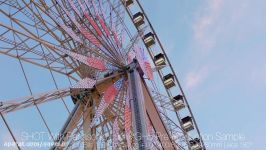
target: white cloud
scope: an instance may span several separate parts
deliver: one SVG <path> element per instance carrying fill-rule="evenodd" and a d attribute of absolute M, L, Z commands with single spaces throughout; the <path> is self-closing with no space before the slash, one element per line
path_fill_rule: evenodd
<path fill-rule="evenodd" d="M 206 67 L 204 67 L 198 70 L 189 72 L 186 77 L 185 81 L 185 85 L 186 89 L 191 90 L 198 87 L 198 86 L 204 82 L 208 76 L 209 74 L 209 69 Z"/>
<path fill-rule="evenodd" d="M 259 34 L 261 35 L 261 32 L 265 32 L 265 27 L 266 23 L 265 18 L 265 7 L 266 1 L 260 0 L 256 0 L 252 1 L 248 0 L 206 0 L 206 3 L 201 6 L 198 11 L 196 11 L 195 19 L 192 26 L 194 33 L 194 39 L 191 41 L 194 49 L 198 49 L 202 52 L 210 52 L 210 50 L 217 49 L 216 47 L 223 47 L 230 43 L 229 47 L 230 46 L 240 46 L 244 44 L 244 40 L 251 41 Z"/>
<path fill-rule="evenodd" d="M 197 14 L 192 26 L 194 31 L 193 36 L 194 37 L 191 41 L 191 46 L 193 51 L 190 56 L 192 64 L 190 71 L 188 86 L 191 87 L 199 82 L 201 78 L 192 71 L 200 67 L 195 68 L 195 66 L 214 66 L 219 68 L 224 71 L 223 74 L 230 75 L 230 78 L 233 78 L 233 72 L 236 74 L 237 80 L 241 80 L 248 77 L 244 75 L 239 77 L 239 72 L 235 72 L 241 68 L 246 71 L 247 65 L 253 64 L 260 60 L 264 60 L 263 56 L 265 56 L 265 43 L 263 40 L 266 36 L 265 28 L 266 24 L 266 20 L 265 15 L 266 11 L 265 7 L 266 1 L 260 0 L 256 0 L 252 1 L 248 0 L 205 0 L 208 2 L 201 6 L 197 12 Z M 255 79 L 263 79 L 261 71 L 263 66 L 262 63 L 257 63 L 258 69 L 256 70 L 251 65 L 252 70 L 248 70 L 254 72 L 247 78 L 252 78 L 252 81 L 258 84 L 266 85 L 262 82 L 259 82 Z M 251 61 L 251 59 L 255 60 L 257 61 Z"/>
<path fill-rule="evenodd" d="M 196 21 L 193 28 L 194 28 L 194 36 L 197 42 L 206 49 L 212 48 L 215 43 L 215 40 L 210 37 L 208 33 L 209 29 L 214 25 L 219 16 L 220 11 L 222 7 L 224 1 L 222 0 L 211 0 L 207 3 L 207 7 L 203 7 L 205 8 L 197 13 L 202 14 Z"/>

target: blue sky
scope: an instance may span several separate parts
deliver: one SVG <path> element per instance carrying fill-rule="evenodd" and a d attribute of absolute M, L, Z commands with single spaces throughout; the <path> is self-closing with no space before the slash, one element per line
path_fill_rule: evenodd
<path fill-rule="evenodd" d="M 205 138 L 206 144 L 225 144 L 219 147 L 211 146 L 207 149 L 215 150 L 220 149 L 232 150 L 230 149 L 244 150 L 248 149 L 257 150 L 261 150 L 266 140 L 266 111 L 265 107 L 266 103 L 266 60 L 266 0 L 192 0 L 188 1 L 182 0 L 152 0 L 154 1 L 143 0 L 142 3 L 170 58 L 172 64 L 180 79 L 201 131 Z M 27 91 L 22 74 L 18 73 L 19 67 L 17 63 L 8 59 L 9 58 L 0 55 L 0 68 L 4 69 L 1 75 L 1 98 L 8 98 L 24 96 Z M 51 84 L 45 81 L 51 81 L 48 73 L 42 71 L 35 68 L 34 72 L 31 71 L 31 83 L 38 92 L 56 88 Z M 8 116 L 12 126 L 19 132 L 26 129 L 28 123 L 22 123 L 24 119 L 22 116 L 26 114 L 33 113 L 34 107 L 19 114 L 12 114 Z M 59 128 L 64 121 L 66 112 L 62 108 L 57 110 L 58 113 L 51 112 L 45 115 L 48 118 L 54 115 L 58 115 L 60 119 L 56 119 L 52 118 L 54 129 Z M 219 140 L 216 135 L 219 133 L 244 137 L 240 140 Z M 55 76 L 59 82 L 59 87 L 65 87 L 67 81 L 59 78 L 61 76 Z M 233 148 L 228 146 L 235 143 L 239 144 L 248 143 L 248 147 L 239 146 Z M 40 120 L 37 116 L 27 116 L 33 121 Z M 42 106 L 43 111 L 50 109 L 51 104 Z M 41 129 L 36 126 L 32 126 L 28 131 Z M 1 134 L 1 139 L 11 138 L 5 134 Z M 52 102 L 53 106 L 58 105 L 63 106 L 58 102 Z M 6 133 L 6 129 L 0 127 L 0 132 Z M 33 69 L 31 65 L 26 66 L 26 70 Z M 43 76 L 47 73 L 47 79 Z M 15 124 L 19 120 L 20 125 Z M 42 75 L 42 79 L 40 82 L 40 75 Z M 210 136 L 215 136 L 211 140 Z M 12 90 L 16 92 L 15 96 Z"/>
<path fill-rule="evenodd" d="M 199 1 L 193 0 L 189 1 L 177 0 L 162 1 L 156 0 L 151 2 L 145 1 L 143 3 L 148 15 L 161 39 L 184 88 L 203 135 L 205 135 L 205 142 L 208 144 L 225 142 L 226 144 L 221 147 L 210 146 L 208 149 L 244 149 L 261 150 L 266 141 L 266 111 L 265 106 L 266 94 L 265 90 L 266 86 L 266 15 L 266 1 L 262 0 L 203 0 Z M 209 141 L 208 136 L 221 133 L 244 136 L 244 140 L 242 139 L 236 142 L 231 140 L 226 140 L 219 141 L 218 137 Z M 244 141 L 252 145 L 245 147 L 241 146 L 230 148 L 230 143 L 244 143 Z"/>

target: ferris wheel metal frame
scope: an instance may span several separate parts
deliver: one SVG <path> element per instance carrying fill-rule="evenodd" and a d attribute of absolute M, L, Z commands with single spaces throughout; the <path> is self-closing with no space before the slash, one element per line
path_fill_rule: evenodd
<path fill-rule="evenodd" d="M 15 99 L 1 100 L 0 107 L 0 113 L 4 124 L 7 128 L 18 149 L 22 149 L 19 144 L 6 119 L 6 114 L 31 107 L 35 107 L 42 121 L 53 140 L 54 144 L 50 149 L 73 149 L 82 147 L 89 150 L 98 148 L 98 138 L 102 137 L 105 145 L 103 149 L 131 149 L 131 144 L 134 143 L 133 149 L 179 149 L 200 150 L 206 149 L 197 124 L 181 85 L 159 38 L 139 0 L 105 0 L 94 2 L 94 0 L 67 0 L 63 1 L 55 0 L 48 2 L 42 0 L 36 1 L 28 0 L 4 0 L 0 1 L 1 15 L 7 19 L 0 23 L 0 40 L 1 44 L 0 53 L 9 57 L 17 59 L 26 82 L 30 96 Z M 69 115 L 57 138 L 53 136 L 47 122 L 44 117 L 38 105 L 60 99 Z M 56 89 L 39 94 L 33 94 L 24 66 L 24 62 L 46 69 L 50 74 Z M 71 86 L 66 88 L 59 88 L 53 73 L 64 75 L 68 79 Z M 71 112 L 65 101 L 64 97 L 71 97 L 74 104 Z M 129 28 L 124 19 L 126 14 L 135 29 Z M 144 57 L 146 51 L 155 68 L 151 68 L 151 64 Z M 160 87 L 153 79 L 152 74 L 158 75 Z M 126 116 L 127 105 L 130 109 L 130 117 Z M 134 57 L 129 61 L 128 56 L 134 51 Z M 138 44 L 145 48 L 145 52 L 140 48 L 134 48 Z M 20 15 L 30 20 L 32 24 L 23 20 Z M 147 135 L 152 135 L 153 141 L 148 141 Z M 129 127 L 127 127 L 127 119 L 132 119 Z M 86 135 L 95 136 L 95 138 L 88 138 Z M 129 129 L 133 135 L 128 136 Z M 112 144 L 107 145 L 111 138 Z M 152 148 L 147 146 L 151 142 Z M 137 34 L 132 35 L 131 30 Z M 164 93 L 158 89 L 163 88 Z M 122 45 L 127 40 L 127 45 Z M 80 139 L 75 139 L 78 135 Z M 77 82 L 73 85 L 72 81 Z"/>

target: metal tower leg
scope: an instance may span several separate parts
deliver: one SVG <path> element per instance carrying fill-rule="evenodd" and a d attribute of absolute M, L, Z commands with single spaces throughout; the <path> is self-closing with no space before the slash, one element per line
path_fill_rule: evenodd
<path fill-rule="evenodd" d="M 92 113 L 91 109 L 86 109 L 86 111 L 85 111 L 83 116 L 84 122 L 83 126 L 84 136 L 85 140 L 84 138 L 84 149 L 87 150 L 95 150 L 97 149 L 95 128 L 91 128 L 90 126 L 92 118 L 91 117 L 91 113 Z"/>
<path fill-rule="evenodd" d="M 144 99 L 143 92 L 141 84 L 141 78 L 139 73 L 137 69 L 137 62 L 133 62 L 133 63 L 129 65 L 129 70 L 128 75 L 129 79 L 130 95 L 132 112 L 133 126 L 135 135 L 134 135 L 136 142 L 137 146 L 136 148 L 140 150 L 147 150 L 147 129 L 145 120 L 146 114 L 145 104 Z"/>
<path fill-rule="evenodd" d="M 60 132 L 59 136 L 55 142 L 56 142 L 55 145 L 50 148 L 50 150 L 63 149 L 64 149 L 64 144 L 65 144 L 67 140 L 69 140 L 70 133 L 77 127 L 77 123 L 80 118 L 81 118 L 82 114 L 83 106 L 81 102 L 79 101 L 78 101 L 75 106 L 73 110 L 69 116 L 63 127 Z"/>

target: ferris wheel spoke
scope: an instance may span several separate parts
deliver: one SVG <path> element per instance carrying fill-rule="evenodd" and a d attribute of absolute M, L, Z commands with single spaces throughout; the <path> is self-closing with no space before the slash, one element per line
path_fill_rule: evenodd
<path fill-rule="evenodd" d="M 75 32 L 64 24 L 70 24 L 63 19 L 62 19 L 64 23 L 60 22 L 60 18 L 63 18 L 65 17 L 61 14 L 63 13 L 58 13 L 58 14 L 54 12 L 55 11 L 51 9 L 54 8 L 57 10 L 58 10 L 55 3 L 53 6 L 48 6 L 44 1 L 40 1 L 41 4 L 39 4 L 34 1 L 31 2 L 34 3 L 36 7 L 38 7 L 42 14 L 46 14 L 57 26 L 58 30 L 62 31 L 62 28 L 71 38 L 72 36 L 72 39 L 80 44 L 84 45 L 83 41 L 74 33 Z M 88 49 L 99 55 L 101 54 L 97 53 L 99 51 L 92 50 L 92 48 L 90 48 Z M 73 44 L 77 46 L 77 43 L 73 42 Z M 68 41 L 67 44 L 71 47 L 71 43 L 70 45 Z M 63 43 L 65 43 L 64 40 Z M 63 35 L 65 35 L 64 33 Z M 73 48 L 69 48 L 71 49 Z"/>
<path fill-rule="evenodd" d="M 57 26 L 44 19 L 45 18 L 40 12 L 38 9 L 34 9 L 33 7 L 35 3 L 31 2 L 33 1 L 28 2 L 28 3 L 23 0 L 19 2 L 17 1 L 11 0 L 7 1 L 11 4 L 8 5 L 13 5 L 11 6 L 17 10 L 18 11 L 11 14 L 9 15 L 12 16 L 8 18 L 13 18 L 12 21 L 15 22 L 14 20 L 16 20 L 16 24 L 19 20 L 20 24 L 21 22 L 20 26 L 22 25 L 26 27 L 35 28 L 36 28 L 37 32 L 45 32 L 47 37 L 47 35 L 52 36 L 50 37 L 55 39 L 53 40 L 58 42 L 59 43 L 61 41 L 59 37 L 55 34 L 57 29 Z M 17 12 L 20 12 L 24 14 L 30 21 L 30 22 L 22 20 L 20 17 L 16 16 Z M 31 32 L 34 33 L 36 32 Z"/>
<path fill-rule="evenodd" d="M 131 38 L 130 42 L 126 47 L 124 50 L 125 59 L 126 58 L 127 58 L 129 53 L 131 52 L 129 51 L 133 51 L 133 48 L 141 38 L 142 34 L 143 36 L 144 30 L 140 30 L 140 32 L 138 32 Z"/>
<path fill-rule="evenodd" d="M 70 96 L 70 89 L 68 88 L 64 89 L 55 90 L 39 94 L 29 96 L 25 97 L 8 100 L 1 100 L 1 103 L 0 112 L 4 114 L 4 113 L 8 113 L 16 111 L 27 108 L 33 106 L 37 104 L 40 104 L 60 99 L 60 98 Z"/>
<path fill-rule="evenodd" d="M 121 44 L 124 43 L 124 37 L 125 39 L 123 32 L 126 32 L 128 37 L 132 40 L 132 36 L 127 26 L 126 26 L 123 18 L 124 18 L 125 13 L 122 7 L 123 7 L 121 2 L 120 4 L 120 1 L 115 2 L 111 2 L 111 0 L 107 0 L 107 1 L 102 2 L 105 3 L 110 10 L 110 15 L 105 19 L 108 20 L 108 17 L 111 23 L 110 24 L 113 34 L 118 36 L 114 36 L 115 43 L 119 43 L 120 42 Z M 120 50 L 122 49 L 122 44 L 119 50 L 123 58 L 126 59 L 126 56 L 122 54 L 126 52 L 124 50 Z"/>
<path fill-rule="evenodd" d="M 34 1 L 30 1 L 28 4 L 25 0 L 22 0 L 23 5 L 24 4 L 28 11 L 28 17 L 29 15 L 31 19 L 35 26 L 36 29 L 39 22 L 43 27 L 43 31 L 44 30 L 56 41 L 60 43 L 61 41 L 58 35 L 56 35 L 56 33 L 57 32 L 50 30 L 54 28 L 57 29 L 57 28 L 56 24 L 51 23 L 45 19 L 43 19 L 47 16 L 44 16 L 40 9 L 37 9 L 36 3 Z"/>
<path fill-rule="evenodd" d="M 119 1 L 121 0 L 118 0 L 117 4 L 115 5 L 110 1 L 112 0 L 107 0 L 107 1 L 111 7 L 113 11 L 114 12 L 117 19 L 115 22 L 116 22 L 116 26 L 121 26 L 120 27 L 120 32 L 119 34 L 121 38 L 121 42 L 123 43 L 123 32 L 126 32 L 128 37 L 131 39 L 132 37 L 131 33 L 128 28 L 126 24 L 125 23 L 124 19 L 125 17 L 124 18 L 125 13 L 124 9 L 122 5 L 124 5 Z M 117 29 L 119 27 L 115 28 Z"/>
<path fill-rule="evenodd" d="M 97 16 L 100 21 L 101 24 L 106 33 L 110 32 L 109 33 L 110 41 L 113 46 L 116 50 L 119 55 L 121 55 L 122 58 L 124 58 L 123 52 L 121 48 L 122 48 L 122 43 L 119 39 L 123 38 L 121 33 L 119 38 L 118 29 L 119 26 L 122 27 L 122 28 L 126 26 L 122 26 L 124 22 L 120 20 L 118 20 L 122 17 L 113 9 L 115 9 L 120 6 L 118 2 L 118 6 L 113 7 L 114 4 L 112 4 L 108 1 L 98 1 L 100 8 L 98 11 Z M 110 14 L 107 16 L 103 14 L 105 14 Z M 105 7 L 105 10 L 103 10 L 103 7 Z M 115 13 L 117 15 L 112 15 Z M 120 13 L 122 13 L 121 11 Z M 114 2 L 115 4 L 115 1 Z"/>
<path fill-rule="evenodd" d="M 95 37 L 96 36 L 91 33 L 91 32 L 86 30 L 84 26 L 77 22 L 77 21 L 63 5 L 61 1 L 57 1 L 57 2 L 67 15 L 69 18 L 74 24 L 85 38 L 92 43 L 97 47 L 101 49 L 103 52 L 107 52 L 102 50 L 105 49 L 109 52 L 110 55 L 111 53 L 112 57 L 117 58 L 118 58 L 119 61 L 119 59 L 112 50 L 109 49 L 111 48 L 106 47 L 106 45 L 104 46 L 104 43 L 102 43 L 102 45 L 99 43 L 104 41 L 101 41 Z M 101 48 L 103 46 L 105 47 Z M 119 63 L 117 60 L 116 61 Z M 73 5 L 72 6 L 73 8 Z"/>
<path fill-rule="evenodd" d="M 47 57 L 38 58 L 27 58 L 23 52 L 23 55 L 19 56 L 12 54 L 10 54 L 10 52 L 17 52 L 16 49 L 11 49 L 14 51 L 9 50 L 2 52 L 1 50 L 0 52 L 5 54 L 6 55 L 16 58 L 19 58 L 23 60 L 24 61 L 40 66 L 58 72 L 62 74 L 67 75 L 69 76 L 70 75 L 64 72 L 62 72 L 66 69 L 64 65 L 61 65 L 61 66 L 54 62 L 55 61 L 45 62 L 47 61 Z M 11 30 L 13 31 L 24 36 L 26 36 L 38 41 L 42 44 L 51 49 L 54 51 L 55 51 L 62 48 L 55 46 L 54 46 L 49 43 L 38 38 L 35 38 L 20 32 L 16 30 Z M 72 69 L 76 68 L 71 65 L 67 65 L 70 66 L 69 70 Z M 43 52 L 35 51 L 35 53 L 41 54 L 45 52 Z M 5 25 L 1 25 L 7 28 L 11 29 L 12 28 Z M 56 59 L 58 61 L 62 58 L 60 57 Z M 43 60 L 43 61 L 44 64 L 39 63 L 42 62 L 39 60 Z M 26 51 L 31 54 L 32 54 L 31 51 Z M 2 38 L 0 39 L 4 39 L 6 38 Z M 57 67 L 53 67 L 53 65 L 55 66 Z M 7 40 L 3 41 L 6 42 L 6 41 Z M 15 44 L 14 42 L 13 44 Z M 7 53 L 8 51 L 9 53 Z"/>
<path fill-rule="evenodd" d="M 3 45 L 11 45 L 11 48 L 7 47 L 2 48 L 0 52 L 1 53 L 14 58 L 18 59 L 18 58 L 24 61 L 47 69 L 52 70 L 61 74 L 67 75 L 65 71 L 65 69 L 70 70 L 74 68 L 71 64 L 64 60 L 64 63 L 68 64 L 66 68 L 66 64 L 62 64 L 62 60 L 59 64 L 58 61 L 59 61 L 63 58 L 64 59 L 64 57 L 60 56 L 59 58 L 54 58 L 53 54 L 49 53 L 45 54 L 44 51 L 35 50 L 37 49 L 35 48 L 41 49 L 40 45 L 42 44 L 46 46 L 50 46 L 51 48 L 51 44 L 50 44 L 45 41 L 44 41 L 37 37 L 33 37 L 29 35 L 23 33 L 19 31 L 14 29 L 12 26 L 8 26 L 1 23 L 0 22 L 0 26 L 8 30 L 7 31 L 1 34 L 1 42 L 6 43 Z M 3 37 L 3 34 L 13 34 L 13 36 L 16 40 L 15 42 Z M 31 44 L 36 43 L 32 48 L 27 48 L 29 47 L 24 45 L 27 43 L 31 43 Z M 21 52 L 19 57 L 17 52 Z M 23 48 L 21 51 L 22 46 L 23 44 Z M 69 74 L 68 76 L 72 78 Z M 26 39 L 27 40 L 23 40 L 21 39 Z M 16 41 L 21 40 L 18 42 Z M 57 53 L 58 55 L 58 52 L 54 52 Z"/>
<path fill-rule="evenodd" d="M 22 5 L 17 2 L 19 1 L 13 0 L 7 0 L 2 3 L 4 4 L 11 7 L 12 8 L 14 12 L 11 14 L 10 14 L 11 16 L 15 15 L 19 12 L 23 13 L 29 20 L 37 22 L 37 26 L 40 28 L 38 29 L 45 30 L 45 27 L 43 26 L 41 21 L 36 19 L 32 14 L 33 13 L 28 12 L 30 11 L 25 9 L 27 9 L 27 5 L 23 6 L 20 6 Z M 19 20 L 25 23 L 27 23 L 27 25 L 34 26 L 32 25 L 28 22 L 24 22 L 23 20 Z M 31 3 L 30 1 L 29 5 Z M 43 23 L 45 23 L 44 21 Z"/>
<path fill-rule="evenodd" d="M 56 18 L 54 17 L 53 16 L 50 12 L 48 16 L 50 15 L 51 18 Z M 63 9 L 66 11 L 67 11 L 65 8 Z M 45 14 L 47 11 L 44 11 Z M 73 16 L 72 19 L 73 21 Z M 113 56 L 115 56 L 114 54 Z M 34 2 L 33 1 L 33 3 L 34 3 Z M 60 4 L 60 3 L 59 2 L 59 4 Z M 73 8 L 73 5 L 72 6 Z M 41 9 L 41 8 L 40 7 L 40 9 Z M 83 7 L 83 9 L 84 9 L 84 8 Z M 48 10 L 48 12 L 49 12 L 49 11 Z M 85 16 L 86 16 L 86 15 L 85 14 Z M 55 22 L 56 22 L 56 21 L 55 20 Z M 71 34 L 70 33 L 70 35 L 71 35 Z M 114 50 L 113 49 L 113 51 L 114 51 Z"/>
<path fill-rule="evenodd" d="M 116 46 L 118 42 L 119 42 L 117 37 L 110 26 L 106 21 L 103 16 L 99 15 L 99 11 L 98 13 L 95 13 L 96 18 L 99 20 L 99 24 L 97 24 L 91 16 L 93 16 L 91 11 L 89 10 L 91 9 L 86 10 L 84 6 L 84 5 L 81 4 L 80 0 L 78 0 L 78 3 L 81 8 L 82 11 L 87 19 L 88 19 L 90 23 L 94 28 L 98 34 L 101 40 L 102 41 L 106 41 L 109 46 L 112 50 L 113 51 L 117 54 L 121 55 L 119 51 L 118 51 Z M 70 3 L 72 8 L 75 8 L 74 11 L 75 12 L 78 14 L 79 14 L 78 16 L 80 16 L 80 14 L 76 8 L 76 7 L 71 0 Z M 85 4 L 89 9 L 89 4 L 85 2 Z M 100 29 L 101 27 L 102 31 Z M 106 34 L 103 34 L 104 33 Z M 111 34 L 112 33 L 114 34 Z"/>
<path fill-rule="evenodd" d="M 74 35 L 74 32 L 63 24 L 60 24 L 55 18 L 57 17 L 53 14 L 52 13 L 52 12 L 48 10 L 44 11 L 46 10 L 42 10 L 44 9 L 40 7 L 40 9 L 44 12 L 42 13 L 46 13 L 48 12 L 47 16 L 48 16 L 54 20 L 54 22 L 58 23 L 70 36 L 72 36 L 73 39 L 77 39 L 75 40 L 77 41 L 81 44 L 85 44 L 84 43 L 80 41 L 80 39 L 76 36 L 78 35 Z M 102 55 L 102 54 L 98 52 L 98 50 L 92 48 L 84 47 L 86 49 L 90 51 L 91 52 L 95 53 L 106 60 L 109 60 L 109 62 L 113 63 L 113 60 L 110 60 L 110 58 L 106 58 L 108 57 Z M 35 3 L 34 1 L 33 3 Z"/>
<path fill-rule="evenodd" d="M 34 46 L 31 48 L 26 44 L 24 44 L 30 41 L 30 39 L 28 36 L 25 40 L 21 41 L 15 41 L 7 38 L 3 36 L 0 36 L 0 41 L 6 44 L 6 45 L 10 45 L 11 48 L 7 47 L 9 46 L 3 47 L 2 46 L 0 52 L 3 54 L 15 53 L 12 51 L 17 51 L 15 50 L 21 51 L 17 57 L 23 57 L 29 53 L 33 54 L 31 56 L 31 58 L 34 54 L 42 58 L 34 58 L 36 59 L 40 59 L 44 60 L 45 58 L 49 61 L 52 61 L 48 63 L 50 64 L 53 63 L 58 63 L 62 65 L 64 65 L 64 61 L 59 58 L 58 58 L 48 51 L 47 53 L 36 49 L 40 47 L 40 43 L 38 43 Z"/>
<path fill-rule="evenodd" d="M 42 20 L 42 17 L 38 17 L 41 16 L 38 10 L 37 13 L 39 14 L 36 14 L 36 13 L 32 11 L 32 8 L 29 7 L 31 6 L 27 6 L 31 4 L 33 3 L 27 4 L 25 2 L 25 6 L 21 9 L 24 10 L 26 6 L 30 10 L 31 10 L 31 12 L 27 12 L 27 10 L 25 14 L 27 16 L 31 16 L 28 18 L 31 18 L 33 23 L 36 25 L 33 26 L 36 28 L 37 32 L 37 34 L 39 34 L 38 31 L 40 29 L 37 29 L 37 25 L 35 24 L 38 24 L 40 22 L 42 22 L 44 26 L 45 26 L 47 30 L 44 31 L 46 32 L 42 35 L 38 36 L 38 38 L 42 38 L 43 36 L 47 36 L 48 34 L 55 38 L 56 40 L 60 42 L 59 38 L 54 34 L 57 29 L 56 25 L 49 28 L 48 25 L 47 25 L 44 23 L 48 21 Z M 22 25 L 23 21 L 17 19 L 12 16 L 14 15 L 10 15 L 13 17 L 9 17 L 11 21 L 12 21 L 17 25 L 18 25 L 27 32 L 36 38 L 37 38 L 36 35 L 31 34 L 31 32 L 30 32 Z M 2 11 L 3 14 L 7 15 L 7 14 Z M 64 59 L 64 57 L 60 57 L 63 59 Z M 21 11 L 24 12 L 26 11 Z M 18 23 L 19 20 L 19 25 Z M 50 23 L 49 25 L 51 26 Z M 32 14 L 34 15 L 31 15 Z"/>

